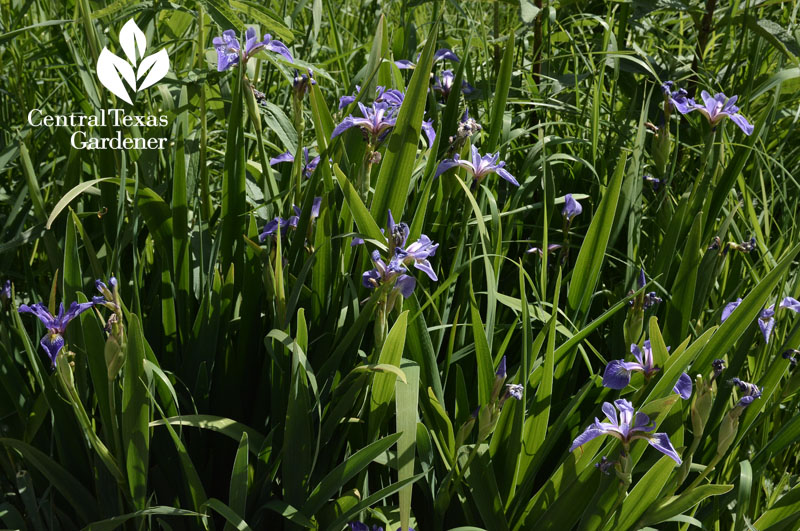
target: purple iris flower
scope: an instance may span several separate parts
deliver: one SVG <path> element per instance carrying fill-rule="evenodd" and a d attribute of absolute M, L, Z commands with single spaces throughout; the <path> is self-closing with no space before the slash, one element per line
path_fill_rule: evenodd
<path fill-rule="evenodd" d="M 376 88 L 376 93 L 375 102 L 386 102 L 390 107 L 399 108 L 403 103 L 405 94 L 401 91 L 396 89 L 387 89 L 381 85 Z"/>
<path fill-rule="evenodd" d="M 11 287 L 11 280 L 6 280 L 2 288 L 0 288 L 0 300 L 10 300 L 12 292 Z"/>
<path fill-rule="evenodd" d="M 571 223 L 572 219 L 578 215 L 582 214 L 582 207 L 579 202 L 575 200 L 572 194 L 565 194 L 565 202 L 564 206 L 562 210 L 562 216 L 566 219 L 568 223 Z"/>
<path fill-rule="evenodd" d="M 800 313 L 800 301 L 792 297 L 785 297 L 779 305 L 779 308 L 787 308 L 797 313 Z M 6 285 L 10 295 L 10 284 L 7 280 Z"/>
<path fill-rule="evenodd" d="M 227 30 L 223 32 L 222 37 L 215 37 L 212 41 L 217 52 L 218 56 L 218 71 L 222 72 L 235 65 L 239 62 L 242 53 L 241 46 L 234 30 Z M 271 34 L 265 34 L 264 39 L 259 41 L 257 31 L 251 27 L 246 30 L 245 37 L 245 48 L 242 57 L 245 64 L 250 57 L 262 50 L 265 50 L 280 54 L 290 62 L 294 62 L 292 56 L 285 44 L 279 41 L 271 39 Z"/>
<path fill-rule="evenodd" d="M 445 70 L 441 72 L 440 76 L 434 76 L 434 81 L 433 90 L 442 94 L 443 98 L 446 100 L 452 89 L 455 78 L 454 73 L 450 70 Z M 465 96 L 469 96 L 475 92 L 475 88 L 465 81 L 467 80 L 462 80 L 461 91 Z"/>
<path fill-rule="evenodd" d="M 540 257 L 544 257 L 544 253 L 542 249 L 538 247 L 532 247 L 525 252 L 527 253 L 538 253 Z M 547 253 L 549 254 L 563 247 L 561 244 L 548 244 Z"/>
<path fill-rule="evenodd" d="M 218 55 L 218 71 L 221 72 L 226 70 L 232 66 L 239 63 L 241 47 L 234 30 L 227 30 L 223 32 L 222 37 L 215 37 L 212 41 Z"/>
<path fill-rule="evenodd" d="M 436 133 L 434 129 L 433 124 L 431 120 L 427 120 L 422 122 L 421 127 L 422 131 L 425 133 L 428 143 L 428 147 L 432 147 L 436 137 Z"/>
<path fill-rule="evenodd" d="M 800 350 L 794 349 L 788 349 L 782 353 L 782 357 L 790 362 L 791 368 L 796 367 L 797 363 L 797 359 L 793 356 L 800 354 Z"/>
<path fill-rule="evenodd" d="M 395 251 L 396 257 L 402 261 L 404 265 L 411 265 L 427 274 L 431 280 L 437 281 L 438 279 L 428 259 L 429 256 L 433 256 L 439 245 L 434 243 L 429 237 L 423 234 L 417 241 L 411 244 L 405 249 L 397 248 Z"/>
<path fill-rule="evenodd" d="M 760 388 L 754 384 L 743 381 L 737 378 L 734 378 L 730 381 L 739 388 L 742 393 L 744 394 L 737 403 L 737 406 L 748 407 L 755 399 L 760 398 L 764 388 Z"/>
<path fill-rule="evenodd" d="M 641 412 L 635 412 L 632 403 L 625 399 L 617 399 L 614 403 L 604 402 L 602 409 L 609 422 L 600 422 L 596 417 L 593 424 L 575 439 L 570 448 L 571 452 L 580 446 L 595 438 L 605 435 L 610 435 L 619 439 L 627 452 L 630 442 L 637 439 L 645 439 L 652 446 L 665 455 L 675 460 L 677 464 L 681 465 L 681 460 L 671 443 L 666 433 L 651 433 L 656 427 L 647 415 Z M 619 417 L 616 413 L 619 409 Z"/>
<path fill-rule="evenodd" d="M 361 117 L 348 116 L 339 124 L 335 128 L 332 134 L 331 139 L 336 137 L 345 131 L 353 127 L 357 127 L 362 130 L 363 135 L 370 140 L 373 145 L 380 143 L 389 133 L 395 127 L 396 119 L 394 112 L 395 108 L 391 106 L 386 102 L 377 102 L 368 107 L 359 102 L 358 105 L 362 115 Z"/>
<path fill-rule="evenodd" d="M 285 236 L 290 228 L 296 229 L 298 225 L 300 217 L 302 213 L 301 209 L 295 205 L 293 207 L 295 214 L 287 219 L 281 217 L 277 217 L 267 223 L 259 236 L 259 241 L 264 242 L 268 236 L 274 234 L 279 228 L 281 231 L 281 235 Z M 310 222 L 318 217 L 321 204 L 321 197 L 315 197 L 312 203 Z"/>
<path fill-rule="evenodd" d="M 361 89 L 360 85 L 356 85 L 356 89 L 355 93 L 351 96 L 349 95 L 340 97 L 338 109 L 341 110 L 343 109 L 352 103 L 357 99 L 357 96 Z"/>
<path fill-rule="evenodd" d="M 693 99 L 687 98 L 684 90 L 677 96 L 670 96 L 670 101 L 681 114 L 686 114 L 695 110 L 704 115 L 708 120 L 712 128 L 717 126 L 723 119 L 729 118 L 748 136 L 752 134 L 754 127 L 747 119 L 738 112 L 739 108 L 735 104 L 739 96 L 735 96 L 728 98 L 724 93 L 716 93 L 713 97 L 705 90 L 700 93 L 704 105 L 699 104 Z"/>
<path fill-rule="evenodd" d="M 686 372 L 682 373 L 677 382 L 673 388 L 673 392 L 677 393 L 682 399 L 686 400 L 690 398 L 692 393 L 693 387 L 692 379 Z"/>
<path fill-rule="evenodd" d="M 404 266 L 412 265 L 416 268 L 424 272 L 434 281 L 438 280 L 432 266 L 428 260 L 429 257 L 434 255 L 439 244 L 434 244 L 430 238 L 424 234 L 415 242 L 406 247 L 405 246 L 410 230 L 407 224 L 403 222 L 395 223 L 390 210 L 388 214 L 389 243 L 390 249 L 394 249 L 395 258 L 399 259 Z"/>
<path fill-rule="evenodd" d="M 395 107 L 399 108 L 404 100 L 404 93 L 396 89 L 386 89 L 382 86 L 378 86 L 376 89 L 376 93 L 375 102 L 386 102 L 391 107 Z M 362 86 L 356 85 L 356 90 L 353 95 L 340 97 L 338 109 L 341 110 L 354 102 L 357 98 Z"/>
<path fill-rule="evenodd" d="M 59 311 L 58 315 L 54 317 L 49 311 L 43 303 L 36 303 L 30 306 L 22 304 L 18 309 L 19 313 L 30 313 L 38 317 L 47 329 L 46 334 L 40 339 L 40 344 L 46 352 L 51 360 L 53 366 L 55 366 L 56 358 L 58 354 L 64 346 L 65 342 L 63 335 L 69 322 L 80 315 L 80 314 L 96 305 L 105 303 L 104 297 L 93 297 L 92 302 L 81 303 L 73 302 L 65 313 L 63 302 L 59 306 Z"/>
<path fill-rule="evenodd" d="M 449 60 L 458 63 L 459 59 L 453 51 L 449 49 L 444 48 L 438 50 L 434 53 L 433 62 L 437 62 L 441 60 Z M 413 69 L 416 67 L 416 63 L 409 60 L 399 60 L 394 62 L 398 69 Z M 421 54 L 417 54 L 417 60 L 418 61 Z"/>
<path fill-rule="evenodd" d="M 305 163 L 302 170 L 303 175 L 307 178 L 309 178 L 319 164 L 320 158 L 318 155 L 310 160 L 310 154 L 308 148 L 303 148 Z M 270 166 L 283 162 L 294 162 L 294 157 L 292 153 L 287 151 L 276 157 L 271 158 L 269 162 Z"/>
<path fill-rule="evenodd" d="M 498 164 L 499 152 L 494 154 L 480 155 L 477 148 L 473 145 L 471 148 L 472 157 L 472 161 L 462 160 L 458 154 L 455 154 L 453 159 L 445 159 L 439 165 L 436 172 L 435 177 L 456 166 L 466 169 L 473 175 L 474 180 L 480 182 L 484 177 L 490 173 L 496 173 L 501 177 L 515 186 L 519 186 L 518 180 L 505 169 L 504 170 L 505 162 L 501 161 Z"/>
<path fill-rule="evenodd" d="M 406 241 L 410 233 L 408 225 L 403 222 L 396 222 L 389 210 L 388 215 L 388 232 L 387 241 L 391 256 L 388 264 L 382 260 L 378 251 L 373 251 L 371 257 L 375 267 L 371 270 L 364 273 L 362 277 L 362 284 L 369 289 L 391 282 L 396 278 L 395 289 L 399 289 L 404 297 L 408 297 L 414 289 L 416 284 L 415 278 L 405 274 L 411 265 L 427 274 L 434 281 L 439 280 L 427 258 L 434 255 L 438 245 L 432 242 L 429 237 L 423 234 L 418 240 L 406 247 Z M 364 243 L 361 238 L 354 238 L 352 245 Z"/>
<path fill-rule="evenodd" d="M 739 305 L 742 301 L 742 298 L 737 298 L 737 300 L 727 304 L 723 309 L 721 317 L 721 324 L 725 321 Z"/>
<path fill-rule="evenodd" d="M 769 307 L 762 310 L 759 315 L 758 324 L 766 343 L 768 343 L 775 325 L 774 310 L 774 304 Z"/>
<path fill-rule="evenodd" d="M 605 368 L 603 379 L 603 386 L 608 388 L 620 390 L 625 388 L 630 382 L 632 372 L 643 372 L 648 379 L 651 376 L 660 369 L 654 365 L 651 345 L 649 340 L 646 340 L 641 350 L 637 344 L 632 344 L 630 348 L 637 362 L 626 362 L 624 359 L 611 361 Z"/>
<path fill-rule="evenodd" d="M 362 286 L 372 289 L 384 284 L 394 282 L 394 289 L 399 290 L 403 297 L 407 297 L 411 295 L 416 285 L 416 281 L 414 277 L 406 274 L 407 269 L 400 259 L 396 255 L 391 259 L 387 265 L 381 258 L 379 252 L 376 250 L 372 253 L 371 258 L 375 267 L 371 270 L 364 272 L 362 276 Z"/>

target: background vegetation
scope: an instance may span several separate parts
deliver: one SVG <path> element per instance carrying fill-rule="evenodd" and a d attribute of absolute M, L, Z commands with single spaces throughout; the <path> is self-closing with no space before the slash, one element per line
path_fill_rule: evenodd
<path fill-rule="evenodd" d="M 3 0 L 0 12 L 0 282 L 11 280 L 14 290 L 0 311 L 0 517 L 3 527 L 29 529 L 144 527 L 196 528 L 343 529 L 349 521 L 420 529 L 688 529 L 797 529 L 799 518 L 800 377 L 782 353 L 800 347 L 800 322 L 794 313 L 778 309 L 773 337 L 766 344 L 756 322 L 763 308 L 800 293 L 798 230 L 800 81 L 798 3 L 777 1 L 487 2 L 414 2 L 204 0 L 181 2 Z M 411 240 L 424 233 L 440 245 L 432 261 L 438 282 L 413 269 L 417 289 L 381 321 L 385 291 L 361 287 L 371 250 L 382 247 L 388 210 L 411 226 Z M 604 455 L 616 461 L 620 444 L 602 437 L 570 453 L 570 443 L 618 396 L 630 399 L 666 432 L 686 464 L 680 467 L 641 441 L 632 445 L 630 485 L 593 467 Z M 168 127 L 123 127 L 125 137 L 169 137 L 168 150 L 76 150 L 69 145 L 73 128 L 28 126 L 27 113 L 35 107 L 55 116 L 123 107 L 130 114 L 168 115 Z M 171 72 L 127 106 L 97 83 L 93 67 L 103 46 L 119 54 L 117 31 L 132 17 L 146 34 L 150 51 L 168 50 Z M 379 85 L 407 92 L 395 129 L 371 169 L 372 192 L 354 190 L 366 148 L 359 131 L 350 131 L 331 142 L 332 129 L 350 110 L 338 110 L 338 98 L 357 91 L 368 103 Z M 230 28 L 242 36 L 247 25 L 287 43 L 301 72 L 312 67 L 316 83 L 305 96 L 294 97 L 292 65 L 272 56 L 248 61 L 246 76 L 265 97 L 254 106 L 238 67 L 219 73 L 212 39 Z M 16 313 L 21 304 L 85 301 L 96 295 L 94 280 L 117 278 L 121 320 L 110 334 L 102 331 L 112 312 L 99 306 L 71 322 L 55 369 L 37 342 L 45 330 L 33 316 Z M 713 130 L 698 112 L 663 121 L 661 83 L 668 79 L 687 89 L 732 94 L 756 130 L 748 137 L 727 120 Z M 484 154 L 499 151 L 518 188 L 492 174 L 475 186 L 463 169 L 433 178 L 465 109 L 484 127 L 470 140 Z M 660 373 L 618 392 L 600 384 L 607 361 L 629 357 L 629 335 L 652 340 Z M 705 424 L 692 424 L 698 393 L 685 402 L 670 390 L 680 371 L 708 376 L 717 357 L 728 366 L 714 386 Z M 717 455 L 737 393 L 729 380 L 735 376 L 763 388 L 762 395 L 743 411 L 731 444 Z M 494 373 L 505 355 L 508 383 L 523 385 L 523 400 L 493 404 Z M 322 160 L 309 179 L 301 178 L 301 163 L 268 166 L 267 159 L 307 147 Z M 292 203 L 303 208 L 296 231 L 258 241 L 267 220 L 292 215 Z M 641 315 L 630 308 L 631 290 L 654 292 L 664 301 Z M 447 67 L 457 76 L 447 103 L 427 87 Z M 738 243 L 756 238 L 753 252 L 709 250 L 715 236 Z M 566 227 L 560 212 L 568 192 L 582 203 L 584 212 Z M 423 111 L 438 133 L 432 146 L 419 134 Z M 451 48 L 461 62 L 432 62 L 433 50 Z M 745 300 L 721 327 L 721 308 L 740 297 Z M 564 248 L 543 258 L 526 250 L 554 243 Z M 658 126 L 671 131 L 666 150 L 654 143 Z M 323 198 L 318 219 L 309 220 L 313 197 Z M 461 79 L 479 90 L 467 98 L 458 93 Z M 393 66 L 400 59 L 419 61 L 413 72 Z M 643 290 L 635 283 L 642 267 L 649 283 Z M 366 245 L 350 247 L 356 233 L 368 238 Z M 97 137 L 116 133 L 109 127 L 94 130 Z"/>

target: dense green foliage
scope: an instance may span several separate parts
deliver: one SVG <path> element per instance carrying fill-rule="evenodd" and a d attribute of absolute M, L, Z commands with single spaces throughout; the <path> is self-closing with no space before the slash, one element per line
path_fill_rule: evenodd
<path fill-rule="evenodd" d="M 800 31 L 794 2 L 689 0 L 429 2 L 189 0 L 180 3 L 91 0 L 3 0 L 0 12 L 0 282 L 13 282 L 12 296 L 0 298 L 0 527 L 28 529 L 128 528 L 341 529 L 355 521 L 402 529 L 666 529 L 792 530 L 800 527 L 800 373 L 784 353 L 800 347 L 800 318 L 778 303 L 799 295 Z M 94 68 L 104 47 L 121 56 L 119 31 L 130 18 L 145 32 L 149 53 L 165 49 L 171 65 L 166 77 L 125 103 L 100 85 Z M 437 280 L 409 265 L 417 289 L 404 298 L 388 283 L 369 290 L 361 283 L 373 250 L 390 255 L 388 214 L 409 224 L 409 244 L 424 235 L 440 245 L 430 260 Z M 570 444 L 618 397 L 650 416 L 684 461 L 680 465 L 641 440 L 625 447 L 611 437 L 597 437 L 570 453 Z M 357 93 L 360 103 L 371 104 L 380 86 L 406 93 L 391 134 L 377 146 L 352 129 L 332 138 L 333 128 L 358 107 L 338 109 L 340 97 Z M 755 131 L 747 136 L 728 118 L 712 128 L 700 112 L 667 115 L 661 84 L 669 79 L 690 91 L 733 94 Z M 55 337 L 21 305 L 87 302 L 113 275 L 119 286 L 102 293 L 111 304 L 95 306 L 72 321 L 54 367 L 38 339 Z M 295 64 L 269 52 L 219 73 L 213 39 L 232 28 L 241 40 L 251 25 L 288 45 Z M 601 385 L 608 361 L 632 358 L 630 345 L 649 339 L 658 371 L 618 391 Z M 499 156 L 520 187 L 493 173 L 475 183 L 463 168 L 436 175 L 437 164 L 459 152 L 468 161 L 471 146 Z M 130 115 L 166 117 L 165 123 L 60 127 L 28 122 L 31 115 L 95 115 L 115 107 Z M 164 149 L 79 149 L 70 142 L 76 130 L 98 138 L 168 138 Z M 259 238 L 267 221 L 292 216 L 294 204 L 301 208 L 296 227 Z M 688 401 L 671 391 L 680 373 L 700 376 Z M 483 128 L 453 147 L 465 109 Z M 734 376 L 756 385 L 762 394 L 744 408 Z M 431 89 L 447 68 L 456 76 L 448 98 Z M 570 193 L 584 209 L 568 223 L 561 214 Z M 304 176 L 303 147 L 321 159 L 310 177 Z M 306 92 L 294 83 L 295 66 L 315 79 Z M 776 310 L 771 337 L 760 332 L 771 304 Z M 461 61 L 433 60 L 441 48 L 453 49 Z M 727 367 L 712 383 L 711 362 L 719 357 Z M 744 300 L 721 325 L 722 308 L 739 298 Z M 438 136 L 430 146 L 422 122 L 430 119 Z M 644 310 L 645 293 L 653 292 L 664 301 Z M 294 155 L 295 163 L 268 164 L 284 151 Z M 605 474 L 595 466 L 604 457 L 619 463 Z M 521 401 L 509 396 L 506 384 L 521 385 Z M 415 61 L 416 69 L 397 69 L 396 60 Z M 525 252 L 559 243 L 553 253 Z M 315 197 L 321 198 L 318 218 L 310 215 Z M 508 376 L 494 374 L 504 358 Z M 477 90 L 461 95 L 462 80 Z"/>

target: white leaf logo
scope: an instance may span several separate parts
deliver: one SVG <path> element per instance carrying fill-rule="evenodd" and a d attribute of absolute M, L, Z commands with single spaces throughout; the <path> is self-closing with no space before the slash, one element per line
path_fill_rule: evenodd
<path fill-rule="evenodd" d="M 163 49 L 152 55 L 145 57 L 145 52 L 147 44 L 145 35 L 131 18 L 122 28 L 120 32 L 120 44 L 128 61 L 110 52 L 105 46 L 98 59 L 97 66 L 97 75 L 100 82 L 111 92 L 131 105 L 132 100 L 123 82 L 123 79 L 134 93 L 145 89 L 153 85 L 163 78 L 169 70 L 169 60 L 167 52 Z"/>

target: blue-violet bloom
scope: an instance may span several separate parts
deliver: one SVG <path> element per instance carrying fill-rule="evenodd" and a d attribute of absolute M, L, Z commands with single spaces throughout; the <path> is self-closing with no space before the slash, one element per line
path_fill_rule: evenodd
<path fill-rule="evenodd" d="M 604 402 L 601 408 L 609 421 L 601 423 L 598 419 L 574 440 L 570 448 L 570 452 L 593 439 L 605 435 L 610 435 L 619 439 L 627 452 L 630 442 L 637 439 L 644 439 L 652 446 L 665 455 L 676 461 L 680 466 L 681 460 L 671 443 L 666 433 L 651 433 L 656 427 L 647 415 L 641 412 L 635 412 L 632 403 L 625 399 L 617 399 L 614 403 Z M 619 409 L 619 417 L 616 413 Z"/>
<path fill-rule="evenodd" d="M 264 39 L 259 41 L 256 29 L 251 27 L 246 30 L 245 37 L 245 48 L 243 54 L 235 30 L 227 30 L 223 32 L 222 37 L 214 37 L 213 43 L 218 55 L 218 71 L 222 72 L 239 63 L 241 54 L 245 64 L 251 56 L 263 50 L 265 50 L 280 54 L 290 62 L 294 62 L 292 56 L 285 44 L 279 41 L 271 39 L 271 34 L 265 34 Z"/>
<path fill-rule="evenodd" d="M 693 387 L 692 379 L 686 372 L 682 373 L 677 382 L 673 388 L 673 392 L 677 393 L 682 399 L 686 400 L 690 398 L 692 393 Z"/>
<path fill-rule="evenodd" d="M 435 177 L 439 176 L 446 171 L 457 166 L 468 170 L 473 176 L 474 180 L 480 182 L 484 177 L 490 173 L 496 173 L 501 177 L 515 186 L 519 186 L 518 181 L 508 171 L 504 169 L 505 163 L 504 161 L 497 162 L 499 157 L 499 152 L 494 154 L 480 155 L 477 148 L 473 145 L 471 148 L 472 157 L 472 161 L 462 160 L 458 154 L 455 154 L 453 159 L 445 159 L 439 165 L 436 172 Z"/>
<path fill-rule="evenodd" d="M 281 231 L 281 236 L 285 236 L 290 228 L 297 229 L 302 210 L 294 204 L 293 209 L 296 214 L 286 219 L 281 217 L 277 217 L 267 223 L 259 236 L 259 241 L 264 242 L 268 236 L 274 234 L 279 228 Z M 321 204 L 321 197 L 315 197 L 313 201 L 309 220 L 312 221 L 318 217 Z"/>
<path fill-rule="evenodd" d="M 455 74 L 450 70 L 443 70 L 440 76 L 434 76 L 434 83 L 433 87 L 434 91 L 440 92 L 445 100 L 446 100 L 452 90 L 453 84 L 455 80 Z M 475 88 L 470 85 L 466 80 L 462 80 L 461 91 L 465 96 L 470 96 L 475 92 Z"/>
<path fill-rule="evenodd" d="M 786 308 L 800 314 L 800 301 L 792 297 L 785 297 L 779 305 L 779 308 Z M 7 280 L 7 285 L 10 294 L 10 286 Z"/>
<path fill-rule="evenodd" d="M 632 372 L 643 372 L 647 378 L 659 370 L 654 364 L 651 345 L 649 340 L 646 340 L 641 350 L 637 344 L 632 344 L 630 349 L 636 359 L 636 362 L 627 362 L 623 359 L 610 361 L 605 369 L 603 379 L 603 386 L 608 388 L 620 390 L 625 388 L 630 382 Z"/>
<path fill-rule="evenodd" d="M 102 304 L 106 301 L 101 297 L 93 297 L 92 302 L 81 303 L 73 302 L 65 313 L 63 302 L 59 306 L 59 311 L 58 315 L 54 317 L 49 311 L 43 303 L 36 303 L 30 306 L 23 304 L 18 309 L 19 313 L 30 313 L 38 317 L 47 329 L 46 334 L 40 339 L 40 344 L 48 355 L 54 367 L 58 354 L 64 346 L 65 342 L 63 335 L 69 322 L 80 315 L 80 314 L 98 304 Z"/>
<path fill-rule="evenodd" d="M 377 102 L 368 107 L 359 101 L 358 105 L 362 115 L 361 117 L 355 117 L 350 115 L 335 127 L 331 137 L 333 139 L 347 130 L 354 127 L 358 127 L 373 146 L 381 142 L 389 133 L 394 128 L 396 121 L 394 114 L 394 107 L 390 106 L 387 102 Z"/>
<path fill-rule="evenodd" d="M 742 300 L 741 298 L 737 298 L 737 300 L 727 304 L 723 309 L 721 316 L 721 323 L 725 322 L 735 309 L 741 304 Z"/>
<path fill-rule="evenodd" d="M 766 342 L 768 343 L 775 325 L 774 310 L 774 304 L 769 307 L 762 310 L 759 315 L 758 322 L 759 327 Z"/>
<path fill-rule="evenodd" d="M 314 172 L 320 161 L 320 155 L 310 159 L 309 149 L 305 146 L 303 150 L 305 162 L 301 172 L 306 178 L 310 178 L 311 174 Z M 270 166 L 283 162 L 294 162 L 294 155 L 288 151 L 276 157 L 271 158 L 269 162 Z"/>
<path fill-rule="evenodd" d="M 392 257 L 388 264 L 384 262 L 380 256 L 380 252 L 376 250 L 372 252 L 371 258 L 375 267 L 372 269 L 363 273 L 362 278 L 362 284 L 365 288 L 373 289 L 383 284 L 394 282 L 393 289 L 397 290 L 405 297 L 410 296 L 416 286 L 416 282 L 415 278 L 404 273 L 408 270 L 397 256 Z"/>
<path fill-rule="evenodd" d="M 562 210 L 562 216 L 568 221 L 566 222 L 571 222 L 573 218 L 582 213 L 582 207 L 578 201 L 573 198 L 572 194 L 566 194 L 564 206 Z"/>
<path fill-rule="evenodd" d="M 449 49 L 444 48 L 438 50 L 434 53 L 433 62 L 437 62 L 441 60 L 450 60 L 457 63 L 459 59 L 453 51 Z M 394 62 L 398 69 L 413 69 L 416 67 L 416 63 L 409 60 L 398 60 Z M 418 61 L 421 54 L 418 54 L 416 60 Z"/>
<path fill-rule="evenodd" d="M 689 98 L 683 99 L 678 99 L 672 98 L 673 103 L 679 112 L 683 114 L 696 110 L 705 116 L 712 128 L 717 126 L 723 119 L 729 118 L 748 136 L 752 134 L 754 127 L 747 119 L 738 112 L 739 108 L 735 104 L 739 96 L 735 96 L 728 98 L 724 93 L 718 93 L 713 96 L 704 90 L 700 93 L 703 100 L 703 105 L 696 103 L 694 99 Z"/>

